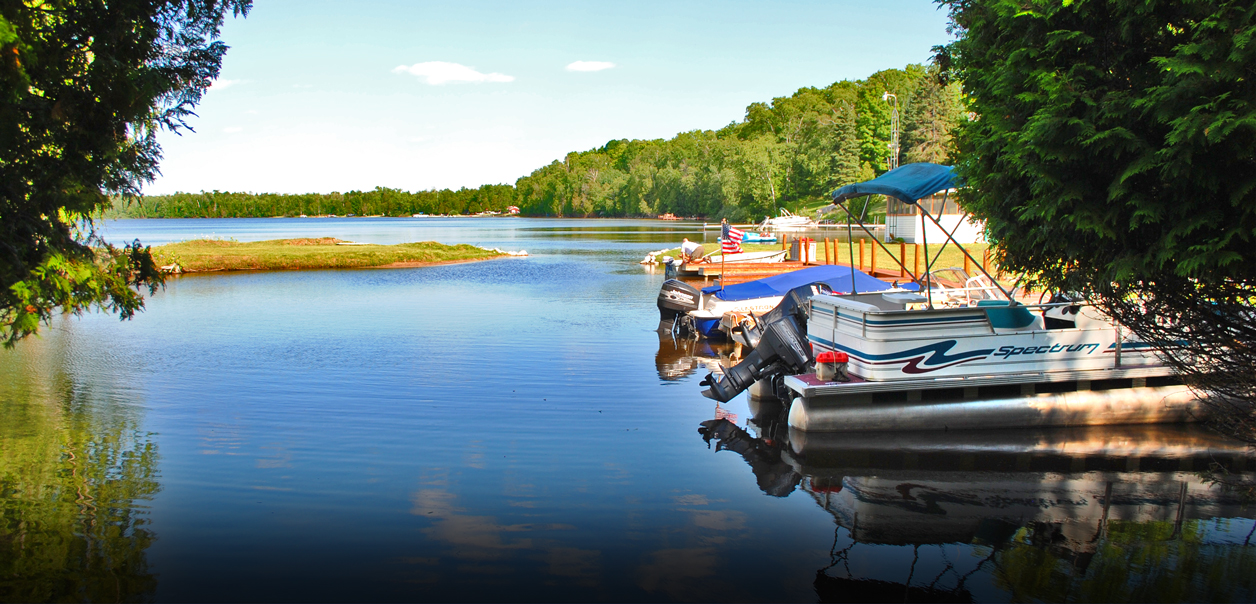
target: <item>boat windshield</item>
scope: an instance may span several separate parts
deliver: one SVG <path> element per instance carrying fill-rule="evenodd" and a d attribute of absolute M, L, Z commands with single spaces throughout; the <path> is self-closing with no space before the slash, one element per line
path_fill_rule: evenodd
<path fill-rule="evenodd" d="M 982 300 L 1007 300 L 1002 292 L 984 275 L 971 276 L 961 268 L 952 267 L 933 271 L 929 273 L 931 285 L 930 296 L 935 305 L 948 306 L 973 306 Z"/>

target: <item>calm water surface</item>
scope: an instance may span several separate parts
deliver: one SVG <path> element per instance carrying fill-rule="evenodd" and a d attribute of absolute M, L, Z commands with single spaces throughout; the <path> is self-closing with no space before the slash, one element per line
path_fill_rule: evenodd
<path fill-rule="evenodd" d="M 252 240 L 319 235 L 375 243 L 429 240 L 528 250 L 532 256 L 442 267 L 185 276 L 171 281 L 133 322 L 95 314 L 63 321 L 0 358 L 0 600 L 545 600 L 1250 601 L 1256 598 L 1256 511 L 1249 494 L 1211 485 L 1201 472 L 1217 465 L 1243 475 L 1256 467 L 1243 447 L 1197 430 L 1179 428 L 826 437 L 791 434 L 778 422 L 779 409 L 740 398 L 720 407 L 700 396 L 697 383 L 728 351 L 658 337 L 654 300 L 663 277 L 634 263 L 648 251 L 670 247 L 701 227 L 645 221 L 364 219 L 120 220 L 107 225 L 110 239 L 158 243 L 202 236 Z"/>

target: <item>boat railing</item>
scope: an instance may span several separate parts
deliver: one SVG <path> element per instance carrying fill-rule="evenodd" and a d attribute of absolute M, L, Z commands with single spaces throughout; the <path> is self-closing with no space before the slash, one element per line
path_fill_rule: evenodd
<path fill-rule="evenodd" d="M 917 312 L 926 310 L 924 296 L 920 297 L 918 302 L 909 302 L 901 308 L 887 308 L 863 301 L 855 301 L 862 296 L 841 295 L 828 302 L 833 305 L 846 307 L 854 311 L 872 314 L 884 313 Z M 1069 307 L 1078 309 L 1077 314 L 1081 314 L 1081 309 L 1095 307 L 1091 304 L 1083 301 L 1066 301 L 1064 302 L 1050 302 L 1028 303 L 1018 302 L 1016 306 L 1032 311 L 1040 311 L 1052 309 Z M 960 310 L 983 310 L 990 307 L 974 304 L 939 307 L 935 310 L 953 311 Z M 962 291 L 967 289 L 978 290 L 983 288 L 948 288 L 948 291 Z M 1009 302 L 1005 299 L 995 298 L 994 301 Z"/>

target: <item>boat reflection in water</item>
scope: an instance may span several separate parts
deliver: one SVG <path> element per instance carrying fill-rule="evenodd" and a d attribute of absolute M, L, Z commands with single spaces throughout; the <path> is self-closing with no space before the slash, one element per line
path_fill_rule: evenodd
<path fill-rule="evenodd" d="M 816 434 L 788 431 L 779 404 L 752 405 L 753 416 L 743 429 L 724 419 L 704 421 L 698 432 L 717 450 L 730 450 L 744 456 L 764 493 L 783 497 L 799 487 L 837 521 L 831 557 L 819 568 L 813 585 L 821 601 L 978 601 L 1031 599 L 1049 601 L 1251 601 L 1256 595 L 1256 510 L 1252 490 L 1215 483 L 1213 476 L 1250 483 L 1256 475 L 1256 458 L 1248 447 L 1195 426 L 1140 426 L 1050 430 L 943 432 L 939 433 Z"/>
<path fill-rule="evenodd" d="M 723 373 L 725 366 L 736 363 L 739 359 L 732 358 L 736 345 L 729 343 L 723 343 L 687 338 L 677 337 L 672 334 L 659 334 L 659 349 L 656 355 L 656 365 L 660 379 L 667 381 L 675 381 L 699 371 Z"/>

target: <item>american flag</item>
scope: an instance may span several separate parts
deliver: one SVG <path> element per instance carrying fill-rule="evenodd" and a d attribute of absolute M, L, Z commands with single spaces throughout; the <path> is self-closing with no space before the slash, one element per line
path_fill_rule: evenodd
<path fill-rule="evenodd" d="M 729 227 L 726 232 L 725 236 L 722 241 L 722 252 L 727 254 L 738 253 L 742 253 L 741 242 L 744 236 L 744 231 L 733 227 Z"/>

